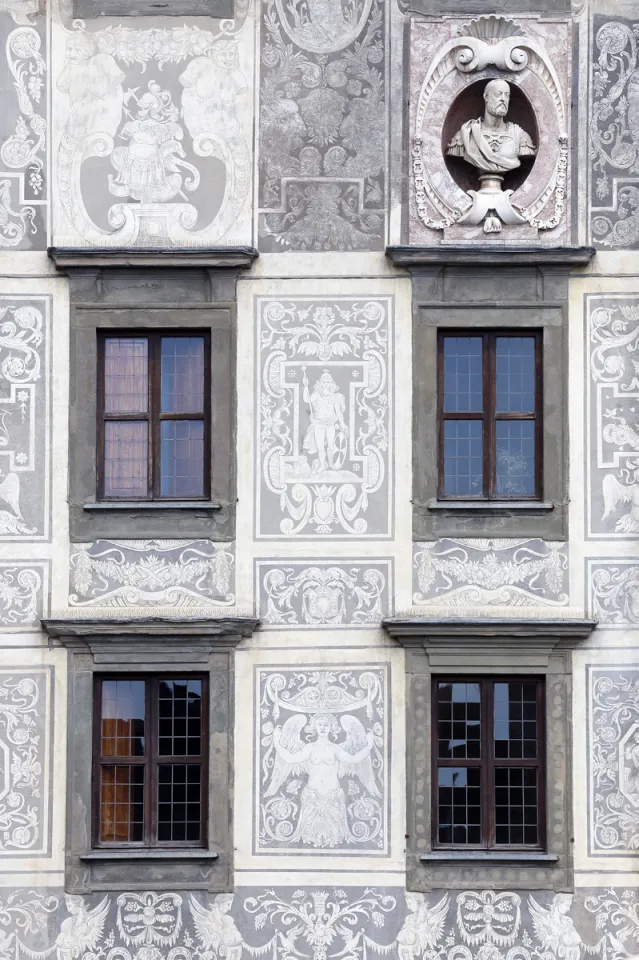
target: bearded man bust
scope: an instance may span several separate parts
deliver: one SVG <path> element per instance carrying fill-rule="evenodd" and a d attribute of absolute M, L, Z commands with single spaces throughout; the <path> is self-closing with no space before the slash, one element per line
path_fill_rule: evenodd
<path fill-rule="evenodd" d="M 530 136 L 519 125 L 503 120 L 508 112 L 510 100 L 510 86 L 506 80 L 491 80 L 486 85 L 483 95 L 486 106 L 483 118 L 470 120 L 463 124 L 446 148 L 446 155 L 460 157 L 477 168 L 484 174 L 500 175 L 520 167 L 520 157 L 535 157 L 536 148 Z"/>

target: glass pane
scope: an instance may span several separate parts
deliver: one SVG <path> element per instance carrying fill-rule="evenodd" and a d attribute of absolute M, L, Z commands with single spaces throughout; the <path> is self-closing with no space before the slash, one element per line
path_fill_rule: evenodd
<path fill-rule="evenodd" d="M 496 408 L 497 412 L 520 413 L 535 413 L 535 339 L 531 337 L 496 337 Z"/>
<path fill-rule="evenodd" d="M 201 733 L 202 711 L 202 680 L 169 679 L 160 681 L 159 688 L 158 719 L 159 755 L 164 756 L 198 756 L 202 753 Z"/>
<path fill-rule="evenodd" d="M 494 685 L 494 715 L 495 757 L 499 759 L 536 759 L 538 734 L 537 719 L 537 688 L 535 683 L 501 682 Z"/>
<path fill-rule="evenodd" d="M 539 844 L 538 823 L 538 803 L 537 770 L 533 768 L 509 768 L 495 769 L 495 844 L 535 845 Z"/>
<path fill-rule="evenodd" d="M 106 413 L 146 413 L 148 409 L 148 342 L 146 338 L 107 338 L 104 343 L 104 388 Z"/>
<path fill-rule="evenodd" d="M 158 841 L 162 842 L 179 841 L 200 842 L 201 800 L 201 769 L 199 765 L 173 765 L 163 764 L 158 767 Z"/>
<path fill-rule="evenodd" d="M 103 680 L 102 685 L 101 722 L 101 751 L 103 757 L 144 756 L 145 736 L 144 722 L 145 718 L 145 682 L 134 680 Z"/>
<path fill-rule="evenodd" d="M 144 803 L 144 766 L 126 766 L 118 765 L 103 767 L 101 773 L 100 838 L 102 842 L 114 842 L 119 843 L 143 841 Z"/>
<path fill-rule="evenodd" d="M 444 411 L 464 413 L 481 412 L 483 408 L 482 373 L 482 337 L 444 337 Z"/>
<path fill-rule="evenodd" d="M 203 496 L 204 490 L 204 426 L 203 421 L 188 420 L 190 421 L 164 421 L 161 425 L 161 495 L 174 498 Z"/>
<path fill-rule="evenodd" d="M 459 683 L 443 682 L 438 684 L 438 757 L 442 759 L 479 759 L 481 755 L 481 710 L 480 685 L 476 683 Z"/>
<path fill-rule="evenodd" d="M 448 768 L 438 768 L 438 841 L 442 844 L 471 844 L 476 845 L 481 843 L 481 789 L 480 770 L 476 768 Z"/>
<path fill-rule="evenodd" d="M 482 422 L 477 420 L 471 421 L 451 420 L 444 422 L 444 494 L 448 496 L 481 496 L 483 489 L 483 455 Z"/>
<path fill-rule="evenodd" d="M 161 409 L 163 413 L 197 413 L 204 411 L 204 337 L 163 337 L 161 341 Z"/>
<path fill-rule="evenodd" d="M 148 423 L 144 421 L 125 422 L 105 421 L 104 426 L 105 435 L 104 466 L 104 493 L 106 497 L 138 498 L 148 496 Z"/>
<path fill-rule="evenodd" d="M 496 489 L 498 495 L 513 497 L 518 496 L 530 497 L 535 495 L 535 421 L 496 421 Z"/>

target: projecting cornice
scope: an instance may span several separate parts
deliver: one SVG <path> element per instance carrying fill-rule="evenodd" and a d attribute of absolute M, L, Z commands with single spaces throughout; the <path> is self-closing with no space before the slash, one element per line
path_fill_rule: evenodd
<path fill-rule="evenodd" d="M 57 269 L 63 272 L 72 268 L 145 267 L 198 267 L 208 269 L 248 269 L 259 255 L 256 248 L 248 246 L 231 247 L 193 248 L 87 248 L 48 247 L 48 255 L 54 262 Z"/>
<path fill-rule="evenodd" d="M 429 246 L 399 245 L 387 247 L 385 253 L 394 266 L 410 268 L 426 267 L 435 265 L 448 266 L 563 266 L 569 268 L 576 266 L 587 266 L 596 252 L 594 247 L 580 246 L 547 247 L 519 246 L 494 246 L 487 244 L 483 246 L 457 246 L 451 245 Z"/>

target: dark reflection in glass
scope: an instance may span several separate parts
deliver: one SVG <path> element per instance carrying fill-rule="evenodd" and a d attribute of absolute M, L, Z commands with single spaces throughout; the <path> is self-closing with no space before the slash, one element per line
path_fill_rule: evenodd
<path fill-rule="evenodd" d="M 159 689 L 158 713 L 159 755 L 164 756 L 199 756 L 202 751 L 201 741 L 202 727 L 202 680 L 171 679 L 161 681 Z"/>
<path fill-rule="evenodd" d="M 158 841 L 163 842 L 199 842 L 201 833 L 201 770 L 199 765 L 191 764 L 161 765 L 158 769 Z"/>
<path fill-rule="evenodd" d="M 494 756 L 498 759 L 536 759 L 538 734 L 537 717 L 537 689 L 534 683 L 504 682 L 494 684 Z"/>
<path fill-rule="evenodd" d="M 454 683 L 446 682 L 438 684 L 438 758 L 443 759 L 478 759 L 481 755 L 481 706 L 480 685 L 476 683 Z"/>
<path fill-rule="evenodd" d="M 479 768 L 468 768 L 440 767 L 438 771 L 438 843 L 445 844 L 476 845 L 481 844 L 481 784 Z"/>
<path fill-rule="evenodd" d="M 539 844 L 537 769 L 529 767 L 520 767 L 495 768 L 494 776 L 495 792 L 495 845 L 535 845 Z"/>

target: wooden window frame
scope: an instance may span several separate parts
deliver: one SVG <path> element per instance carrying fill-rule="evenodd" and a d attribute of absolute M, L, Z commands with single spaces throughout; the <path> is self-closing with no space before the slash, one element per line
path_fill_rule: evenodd
<path fill-rule="evenodd" d="M 160 849 L 173 850 L 206 848 L 208 844 L 208 816 L 209 692 L 208 675 L 200 673 L 174 673 L 148 674 L 115 672 L 94 674 L 93 723 L 92 844 L 95 849 Z M 145 753 L 143 757 L 106 757 L 101 754 L 102 684 L 105 680 L 133 680 L 145 682 Z M 163 756 L 159 755 L 158 704 L 159 683 L 164 680 L 198 680 L 202 682 L 201 752 L 199 756 Z M 100 837 L 101 815 L 101 771 L 103 766 L 143 766 L 145 770 L 143 841 L 102 841 Z M 157 841 L 159 765 L 199 765 L 201 770 L 200 793 L 200 841 Z"/>
<path fill-rule="evenodd" d="M 481 330 L 445 328 L 437 331 L 437 428 L 438 442 L 437 465 L 438 475 L 437 498 L 444 501 L 541 501 L 543 496 L 543 331 L 538 329 L 499 329 Z M 535 409 L 533 413 L 496 413 L 496 339 L 509 337 L 533 338 L 535 342 Z M 533 496 L 497 494 L 496 489 L 496 422 L 509 420 L 535 421 L 535 492 Z M 482 412 L 444 412 L 444 340 L 450 337 L 480 337 L 482 341 Z M 445 423 L 449 420 L 482 420 L 482 445 L 483 475 L 481 496 L 445 494 L 444 455 L 444 435 Z"/>
<path fill-rule="evenodd" d="M 545 852 L 547 843 L 546 830 L 546 763 L 545 682 L 543 676 L 520 675 L 442 675 L 432 675 L 431 771 L 432 846 L 433 850 L 478 851 L 505 853 L 512 851 L 524 851 Z M 526 767 L 538 769 L 538 845 L 495 844 L 495 808 L 493 787 L 495 768 L 517 768 Z M 507 682 L 520 683 L 535 683 L 537 687 L 537 758 L 533 760 L 527 759 L 503 759 L 494 757 L 494 684 Z M 441 844 L 438 838 L 439 816 L 438 767 L 471 768 L 481 768 L 481 844 Z M 452 758 L 443 760 L 438 757 L 438 687 L 440 683 L 480 683 L 481 723 L 481 755 L 479 759 Z"/>
<path fill-rule="evenodd" d="M 197 329 L 191 330 L 98 330 L 97 355 L 97 499 L 102 502 L 135 501 L 145 502 L 198 501 L 209 501 L 211 494 L 211 340 L 209 330 Z M 104 488 L 105 474 L 105 424 L 109 421 L 148 422 L 148 443 L 147 495 L 143 497 L 123 497 L 105 496 Z M 203 397 L 205 409 L 197 413 L 161 413 L 161 339 L 189 338 L 201 338 L 204 342 Z M 146 339 L 148 343 L 148 400 L 146 413 L 105 413 L 105 342 L 109 339 L 136 339 Z M 203 493 L 198 496 L 164 496 L 160 493 L 161 485 L 161 423 L 167 421 L 190 421 L 203 421 Z"/>

